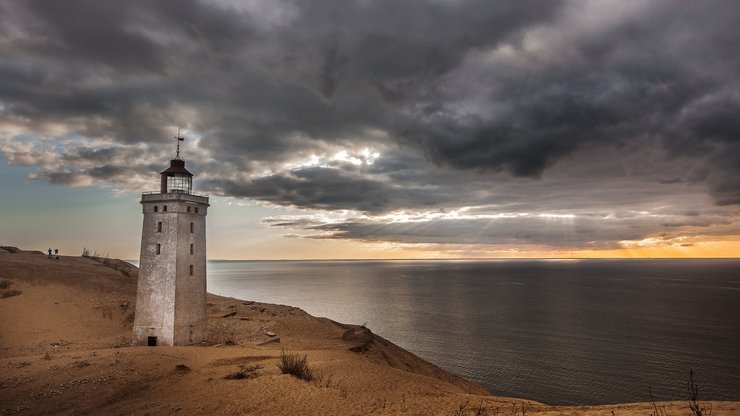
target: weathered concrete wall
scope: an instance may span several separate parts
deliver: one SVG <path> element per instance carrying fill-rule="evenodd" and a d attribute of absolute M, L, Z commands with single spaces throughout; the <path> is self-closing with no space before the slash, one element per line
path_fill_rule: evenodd
<path fill-rule="evenodd" d="M 134 326 L 134 340 L 137 344 L 146 345 L 148 336 L 157 336 L 157 345 L 187 345 L 205 340 L 207 324 L 206 303 L 206 218 L 209 198 L 185 193 L 169 193 L 165 194 L 144 194 L 141 201 L 144 214 L 136 311 Z M 156 245 L 160 243 L 160 253 L 156 254 Z M 192 264 L 194 274 L 189 273 Z M 158 225 L 161 221 L 161 232 Z"/>
<path fill-rule="evenodd" d="M 189 344 L 205 340 L 207 323 L 206 292 L 206 214 L 207 205 L 189 203 L 192 211 L 187 212 L 187 205 L 180 206 L 182 212 L 178 218 L 178 241 L 183 243 L 178 244 L 177 267 L 177 280 L 175 298 L 175 304 L 174 337 L 176 345 Z M 196 214 L 194 209 L 197 205 L 200 211 Z M 193 268 L 193 275 L 189 274 L 191 264 Z M 193 244 L 193 253 L 190 252 L 190 244 Z M 191 222 L 193 227 L 191 232 Z"/>

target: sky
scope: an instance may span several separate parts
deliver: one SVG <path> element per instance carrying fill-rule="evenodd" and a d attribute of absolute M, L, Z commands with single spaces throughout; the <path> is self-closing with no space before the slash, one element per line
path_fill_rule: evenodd
<path fill-rule="evenodd" d="M 114 257 L 138 259 L 142 219 L 139 193 L 158 189 L 159 176 L 175 153 L 175 134 L 185 136 L 181 153 L 194 177 L 194 192 L 209 195 L 208 256 L 214 259 L 263 259 L 581 257 L 739 257 L 740 236 L 740 3 L 732 0 L 684 1 L 293 0 L 66 0 L 0 1 L 0 243 L 31 249 L 59 248 L 63 254 L 79 255 L 84 247 Z"/>

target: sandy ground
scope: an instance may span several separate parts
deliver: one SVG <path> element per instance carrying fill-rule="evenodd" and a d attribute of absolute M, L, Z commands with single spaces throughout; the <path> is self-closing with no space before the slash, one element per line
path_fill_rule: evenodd
<path fill-rule="evenodd" d="M 554 407 L 526 400 L 490 396 L 485 389 L 439 369 L 365 329 L 314 317 L 295 307 L 252 302 L 209 295 L 209 341 L 203 345 L 183 347 L 137 347 L 130 344 L 136 288 L 136 269 L 123 263 L 64 256 L 57 260 L 48 259 L 44 253 L 0 251 L 0 282 L 7 282 L 0 295 L 0 415 L 100 414 L 113 415 L 245 415 L 528 415 L 650 415 L 654 409 L 649 403 L 582 407 Z M 308 357 L 308 363 L 316 378 L 307 382 L 281 373 L 277 365 L 283 352 Z M 739 402 L 710 402 L 713 416 L 740 415 Z M 690 414 L 687 402 L 658 403 L 667 416 Z M 245 377 L 240 379 L 226 378 L 237 373 Z"/>

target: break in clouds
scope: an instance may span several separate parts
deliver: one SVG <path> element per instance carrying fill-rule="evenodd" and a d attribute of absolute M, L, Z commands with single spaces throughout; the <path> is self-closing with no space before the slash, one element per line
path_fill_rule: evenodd
<path fill-rule="evenodd" d="M 151 179 L 173 154 L 172 137 L 181 126 L 188 139 L 182 153 L 195 173 L 198 191 L 304 210 L 301 216 L 266 218 L 264 224 L 282 229 L 294 236 L 417 244 L 518 245 L 573 248 L 611 248 L 643 241 L 685 245 L 702 236 L 738 235 L 740 186 L 740 6 L 734 1 L 501 1 L 279 0 L 49 1 L 0 2 L 0 150 L 11 164 L 37 166 L 31 178 L 67 185 L 143 190 L 157 186 Z"/>

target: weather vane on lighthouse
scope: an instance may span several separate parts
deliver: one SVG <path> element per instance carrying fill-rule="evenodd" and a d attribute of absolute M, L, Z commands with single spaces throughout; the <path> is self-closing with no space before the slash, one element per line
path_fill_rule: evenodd
<path fill-rule="evenodd" d="M 185 140 L 185 138 L 181 136 L 180 132 L 180 128 L 178 128 L 178 134 L 174 137 L 177 141 L 176 155 L 175 159 L 178 160 L 180 160 L 180 155 L 179 157 L 180 151 L 180 142 Z"/>

